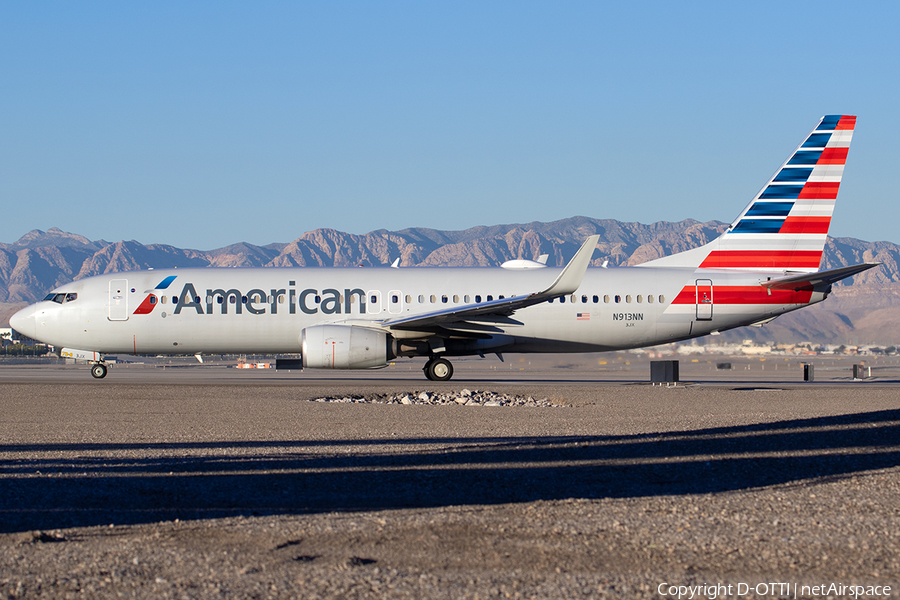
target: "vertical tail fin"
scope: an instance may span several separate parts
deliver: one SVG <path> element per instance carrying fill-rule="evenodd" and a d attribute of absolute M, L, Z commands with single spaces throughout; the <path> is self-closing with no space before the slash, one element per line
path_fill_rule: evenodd
<path fill-rule="evenodd" d="M 809 272 L 818 271 L 856 120 L 855 116 L 832 115 L 825 116 L 725 232 L 710 244 L 687 252 L 652 261 L 654 266 L 698 266 L 704 268 Z"/>

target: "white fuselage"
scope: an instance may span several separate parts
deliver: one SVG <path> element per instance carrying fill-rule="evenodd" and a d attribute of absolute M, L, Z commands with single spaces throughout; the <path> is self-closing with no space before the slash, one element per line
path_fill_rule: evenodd
<path fill-rule="evenodd" d="M 546 288 L 560 272 L 559 268 L 512 270 L 495 268 L 203 268 L 143 271 L 97 276 L 63 285 L 56 292 L 78 295 L 71 301 L 42 301 L 17 314 L 13 325 L 19 332 L 52 345 L 111 353 L 162 354 L 229 353 L 300 353 L 302 331 L 308 327 L 330 323 L 380 328 L 384 320 L 507 297 L 527 295 Z M 492 323 L 479 340 L 460 339 L 451 332 L 391 330 L 390 334 L 397 342 L 397 355 L 415 355 L 423 352 L 403 349 L 404 340 L 444 337 L 448 356 L 482 352 L 562 352 L 615 350 L 667 343 L 754 323 L 825 299 L 825 292 L 771 292 L 759 284 L 769 276 L 782 276 L 782 272 L 719 271 L 708 269 L 632 267 L 588 269 L 576 293 L 515 311 L 507 323 Z M 168 278 L 173 278 L 164 289 L 157 289 Z"/>

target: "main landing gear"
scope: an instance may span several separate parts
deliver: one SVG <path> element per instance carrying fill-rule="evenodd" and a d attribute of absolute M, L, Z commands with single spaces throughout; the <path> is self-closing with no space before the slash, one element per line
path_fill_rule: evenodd
<path fill-rule="evenodd" d="M 437 358 L 433 357 L 428 360 L 423 369 L 426 378 L 432 381 L 446 381 L 450 380 L 453 374 L 453 366 L 449 361 L 443 358 Z"/>
<path fill-rule="evenodd" d="M 91 374 L 94 378 L 99 379 L 104 378 L 107 374 L 108 370 L 107 366 L 103 363 L 94 363 L 91 367 Z"/>

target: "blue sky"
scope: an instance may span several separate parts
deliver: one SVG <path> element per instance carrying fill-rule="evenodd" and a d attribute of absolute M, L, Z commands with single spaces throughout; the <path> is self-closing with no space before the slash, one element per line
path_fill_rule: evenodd
<path fill-rule="evenodd" d="M 287 242 L 314 228 L 327 227 L 355 233 L 412 227 L 462 229 L 477 225 L 554 220 L 577 215 L 633 221 L 732 220 L 823 114 L 846 113 L 860 116 L 830 234 L 900 242 L 896 227 L 897 186 L 891 184 L 897 163 L 900 5 L 894 3 L 782 2 L 725 3 L 659 2 L 328 2 L 3 3 L 0 10 L 0 189 L 3 213 L 0 241 L 12 242 L 31 229 L 57 227 L 96 239 L 137 241 L 209 249 L 237 242 Z"/>

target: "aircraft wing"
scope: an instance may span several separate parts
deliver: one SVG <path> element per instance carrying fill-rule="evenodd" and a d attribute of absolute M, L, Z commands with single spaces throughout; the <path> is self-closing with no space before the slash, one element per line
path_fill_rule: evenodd
<path fill-rule="evenodd" d="M 861 272 L 880 265 L 882 263 L 865 263 L 841 268 L 813 273 L 806 273 L 762 282 L 763 286 L 770 289 L 799 291 L 822 290 L 836 282 Z"/>
<path fill-rule="evenodd" d="M 491 323 L 500 320 L 507 324 L 519 323 L 507 318 L 518 309 L 544 302 L 548 299 L 574 293 L 580 286 L 600 236 L 594 235 L 589 237 L 551 285 L 545 290 L 522 296 L 517 296 L 480 303 L 448 308 L 407 317 L 390 318 L 383 321 L 382 326 L 390 328 L 414 330 L 463 321 L 483 321 Z"/>

